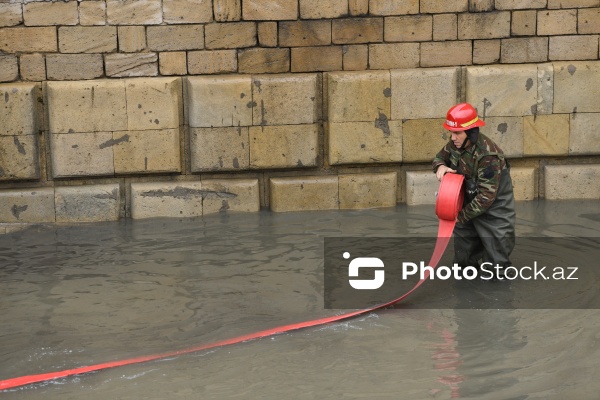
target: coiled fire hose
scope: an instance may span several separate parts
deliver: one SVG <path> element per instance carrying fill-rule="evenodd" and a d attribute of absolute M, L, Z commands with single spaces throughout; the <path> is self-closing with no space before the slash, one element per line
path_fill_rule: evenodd
<path fill-rule="evenodd" d="M 400 297 L 389 302 L 364 309 L 343 314 L 281 326 L 207 344 L 181 350 L 123 360 L 109 362 L 59 371 L 40 374 L 23 376 L 0 381 L 0 390 L 5 390 L 30 384 L 37 383 L 128 365 L 141 363 L 179 356 L 275 335 L 300 329 L 322 325 L 348 319 L 394 305 L 407 297 L 426 281 L 429 277 L 429 270 L 427 270 L 425 276 L 411 289 Z M 431 259 L 428 265 L 435 268 L 439 262 L 447 246 L 452 235 L 458 213 L 462 207 L 463 199 L 463 192 L 462 187 L 464 178 L 461 174 L 447 173 L 441 182 L 436 201 L 435 211 L 439 221 L 437 240 Z"/>

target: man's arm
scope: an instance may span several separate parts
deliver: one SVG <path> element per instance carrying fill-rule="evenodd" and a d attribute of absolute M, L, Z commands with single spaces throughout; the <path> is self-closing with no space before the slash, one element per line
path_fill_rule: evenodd
<path fill-rule="evenodd" d="M 459 222 L 464 223 L 484 213 L 492 205 L 496 198 L 497 192 L 499 186 L 502 166 L 501 160 L 495 156 L 486 156 L 481 159 L 478 166 L 477 177 L 477 183 L 478 193 L 473 200 L 462 209 L 457 218 Z"/>

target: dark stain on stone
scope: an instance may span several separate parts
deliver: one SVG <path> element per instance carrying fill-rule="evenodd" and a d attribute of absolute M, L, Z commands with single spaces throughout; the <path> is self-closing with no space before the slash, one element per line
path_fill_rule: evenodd
<path fill-rule="evenodd" d="M 502 133 L 500 134 L 505 134 L 507 132 L 508 128 L 508 124 L 506 123 L 500 123 L 497 128 L 498 132 Z"/>
<path fill-rule="evenodd" d="M 526 82 L 526 90 L 528 91 L 532 89 L 533 85 L 533 80 L 532 78 L 528 78 Z"/>
<path fill-rule="evenodd" d="M 234 157 L 232 161 L 233 163 L 233 167 L 237 169 L 239 169 L 240 168 L 239 161 L 237 157 Z"/>
<path fill-rule="evenodd" d="M 116 139 L 111 139 L 99 145 L 99 148 L 102 149 L 113 146 L 120 143 L 125 142 L 129 142 L 129 136 L 130 135 L 126 134 L 120 138 Z"/>
<path fill-rule="evenodd" d="M 384 89 L 383 93 L 386 98 L 388 98 L 392 96 L 392 93 L 391 88 L 388 88 Z"/>
<path fill-rule="evenodd" d="M 142 107 L 142 105 L 140 104 L 138 104 L 138 109 L 141 109 Z"/>
<path fill-rule="evenodd" d="M 533 116 L 534 114 L 534 120 L 535 118 L 536 117 L 538 112 L 538 108 L 537 104 L 535 104 L 531 106 L 531 111 Z"/>
<path fill-rule="evenodd" d="M 0 167 L 0 177 L 5 176 L 5 172 L 3 168 Z"/>
<path fill-rule="evenodd" d="M 70 146 L 75 149 L 79 147 L 76 143 L 75 145 Z"/>
<path fill-rule="evenodd" d="M 246 96 L 245 93 L 241 93 L 240 95 L 240 99 L 241 97 L 242 99 Z"/>
<path fill-rule="evenodd" d="M 252 108 L 257 106 L 257 103 L 253 101 L 251 101 L 247 103 L 247 108 Z"/>
<path fill-rule="evenodd" d="M 486 98 L 484 98 L 483 101 L 483 112 L 482 116 L 484 120 L 486 117 L 487 108 L 492 106 L 492 103 Z"/>
<path fill-rule="evenodd" d="M 71 127 L 68 131 L 68 133 L 75 133 L 75 132 Z"/>
<path fill-rule="evenodd" d="M 261 81 L 257 79 L 254 82 L 257 88 L 258 88 L 258 91 L 260 94 L 262 90 L 261 85 Z"/>
<path fill-rule="evenodd" d="M 385 138 L 390 136 L 390 130 L 387 116 L 383 113 L 380 111 L 378 111 L 378 117 L 375 121 L 375 127 L 382 130 Z"/>
<path fill-rule="evenodd" d="M 297 167 L 302 167 L 304 166 L 301 160 L 299 159 L 297 162 Z"/>
<path fill-rule="evenodd" d="M 196 189 L 185 188 L 178 185 L 175 189 L 163 191 L 164 190 L 155 190 L 143 192 L 140 196 L 149 197 L 172 197 L 178 199 L 189 199 L 194 197 L 201 196 L 203 200 L 208 197 L 229 198 L 236 198 L 237 194 L 229 192 L 223 191 L 216 191 Z"/>
<path fill-rule="evenodd" d="M 12 215 L 18 220 L 20 218 L 20 214 L 28 209 L 28 205 L 21 206 L 17 206 L 16 204 L 12 206 L 11 211 Z"/>
<path fill-rule="evenodd" d="M 304 188 L 304 186 L 302 183 L 301 185 L 301 190 L 305 189 Z"/>
<path fill-rule="evenodd" d="M 577 69 L 574 65 L 570 64 L 567 68 L 567 69 L 571 76 L 573 76 Z"/>
<path fill-rule="evenodd" d="M 219 157 L 219 164 L 221 168 L 224 166 L 223 158 L 221 157 Z"/>
<path fill-rule="evenodd" d="M 109 192 L 102 194 L 94 195 L 93 198 L 100 199 L 117 200 L 118 191 L 117 189 L 113 189 L 112 192 L 108 193 Z"/>
<path fill-rule="evenodd" d="M 147 170 L 148 170 L 148 159 L 146 156 L 144 159 L 144 169 Z"/>
<path fill-rule="evenodd" d="M 446 131 L 444 131 L 441 136 L 443 140 L 448 140 L 448 135 Z"/>
<path fill-rule="evenodd" d="M 222 204 L 219 210 L 219 212 L 226 212 L 230 207 L 227 200 L 222 200 Z"/>
<path fill-rule="evenodd" d="M 5 103 L 8 103 L 9 99 L 9 93 L 7 92 L 6 91 L 4 95 Z"/>
<path fill-rule="evenodd" d="M 267 113 L 264 106 L 264 100 L 261 100 L 261 122 L 260 124 L 263 130 L 264 130 L 264 126 L 265 126 L 267 122 L 265 118 L 266 113 Z"/>
<path fill-rule="evenodd" d="M 159 124 L 159 120 L 157 118 L 156 120 L 155 118 L 154 123 L 158 125 Z"/>
<path fill-rule="evenodd" d="M 26 155 L 26 151 L 24 147 L 20 142 L 16 136 L 13 137 L 13 138 L 15 146 L 17 147 L 19 153 L 23 155 Z"/>
<path fill-rule="evenodd" d="M 574 107 L 573 111 L 573 115 L 572 118 L 575 119 L 576 117 L 576 115 L 578 111 L 577 112 L 577 107 Z"/>
<path fill-rule="evenodd" d="M 361 146 L 361 149 L 365 149 L 366 147 L 366 145 L 365 144 L 361 144 L 360 148 Z"/>

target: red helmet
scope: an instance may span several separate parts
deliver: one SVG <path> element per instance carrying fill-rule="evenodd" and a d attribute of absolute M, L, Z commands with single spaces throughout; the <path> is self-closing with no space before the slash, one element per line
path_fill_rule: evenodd
<path fill-rule="evenodd" d="M 485 122 L 478 117 L 477 112 L 474 107 L 467 103 L 461 103 L 450 108 L 447 113 L 446 120 L 443 125 L 444 128 L 451 131 L 462 131 L 477 127 L 484 126 Z"/>

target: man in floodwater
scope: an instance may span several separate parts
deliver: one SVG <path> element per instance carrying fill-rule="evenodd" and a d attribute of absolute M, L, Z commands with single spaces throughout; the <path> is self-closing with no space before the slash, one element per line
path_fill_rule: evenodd
<path fill-rule="evenodd" d="M 433 159 L 433 170 L 439 181 L 447 173 L 458 173 L 465 176 L 465 199 L 454 230 L 454 247 L 455 251 L 454 262 L 462 267 L 471 266 L 477 267 L 486 261 L 489 270 L 498 271 L 496 279 L 503 280 L 502 269 L 511 265 L 509 258 L 515 243 L 515 213 L 513 187 L 510 172 L 510 166 L 499 146 L 479 131 L 479 127 L 485 126 L 485 122 L 479 118 L 475 109 L 469 103 L 461 103 L 450 108 L 443 127 L 451 132 L 451 139 Z"/>

